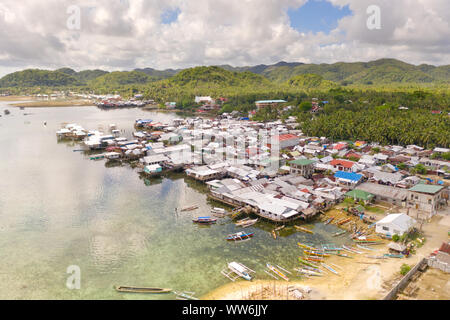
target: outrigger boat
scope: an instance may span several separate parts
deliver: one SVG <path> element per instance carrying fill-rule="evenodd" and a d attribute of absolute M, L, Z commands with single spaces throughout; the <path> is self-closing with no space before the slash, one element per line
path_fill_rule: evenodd
<path fill-rule="evenodd" d="M 308 245 L 304 244 L 297 242 L 299 243 L 297 243 L 299 247 L 309 250 L 316 250 L 314 251 L 318 250 L 318 249 Z"/>
<path fill-rule="evenodd" d="M 307 256 L 303 258 L 304 260 L 316 262 L 321 262 L 325 260 L 321 257 L 315 256 Z"/>
<path fill-rule="evenodd" d="M 272 229 L 271 233 L 274 239 L 277 239 L 277 235 L 274 229 L 273 231 Z"/>
<path fill-rule="evenodd" d="M 306 228 L 294 225 L 296 226 L 294 226 L 297 230 L 311 234 L 314 234 L 314 232 Z"/>
<path fill-rule="evenodd" d="M 338 222 L 338 225 L 342 225 L 349 222 L 351 219 L 352 218 L 346 218 L 348 219 L 344 219 L 343 221 Z"/>
<path fill-rule="evenodd" d="M 322 276 L 324 275 L 318 272 L 302 268 L 298 268 L 300 269 L 295 269 L 297 272 L 308 275 L 313 276 Z"/>
<path fill-rule="evenodd" d="M 321 252 L 308 250 L 304 250 L 304 254 L 305 253 L 311 256 L 325 257 L 329 257 L 331 255 L 323 252 Z"/>
<path fill-rule="evenodd" d="M 138 293 L 149 293 L 153 294 L 164 293 L 169 293 L 173 290 L 172 289 L 158 288 L 140 287 L 126 286 L 115 286 L 115 290 L 119 292 Z"/>
<path fill-rule="evenodd" d="M 366 250 L 373 251 L 377 251 L 374 249 L 370 248 L 357 244 L 356 246 L 361 249 Z"/>
<path fill-rule="evenodd" d="M 289 281 L 289 278 L 283 273 L 275 267 L 268 263 L 266 264 L 267 268 L 280 277 L 286 281 Z"/>
<path fill-rule="evenodd" d="M 396 258 L 404 258 L 404 255 L 400 254 L 384 254 L 385 257 Z"/>
<path fill-rule="evenodd" d="M 259 219 L 255 219 L 251 220 L 247 219 L 244 221 L 242 220 L 236 223 L 236 225 L 244 228 L 251 226 L 257 223 Z"/>
<path fill-rule="evenodd" d="M 387 259 L 387 257 L 385 256 L 367 256 L 368 258 L 375 259 Z"/>
<path fill-rule="evenodd" d="M 335 237 L 336 237 L 344 234 L 348 231 L 344 230 L 343 231 L 337 232 L 334 234 L 332 235 Z"/>
<path fill-rule="evenodd" d="M 325 225 L 327 225 L 331 223 L 334 219 L 334 217 L 332 217 L 328 219 L 325 223 Z"/>
<path fill-rule="evenodd" d="M 182 208 L 181 211 L 191 211 L 197 209 L 198 209 L 199 206 L 197 205 L 193 205 L 191 206 Z"/>
<path fill-rule="evenodd" d="M 226 239 L 228 241 L 239 241 L 249 239 L 252 237 L 253 237 L 254 233 L 239 232 L 237 233 L 228 235 Z"/>
<path fill-rule="evenodd" d="M 256 272 L 254 271 L 242 264 L 237 262 L 229 262 L 227 266 L 230 271 L 230 272 L 226 273 L 223 269 L 221 273 L 228 278 L 233 281 L 234 281 L 239 277 L 241 277 L 246 280 L 251 281 L 253 277 L 249 274 L 252 272 Z M 231 276 L 232 273 L 236 274 L 235 278 Z"/>
<path fill-rule="evenodd" d="M 212 224 L 216 223 L 217 219 L 209 217 L 199 217 L 192 220 L 194 223 L 203 224 Z"/>
<path fill-rule="evenodd" d="M 217 214 L 226 215 L 227 213 L 228 212 L 224 209 L 222 208 L 218 208 L 216 207 L 212 209 L 211 208 L 211 212 Z"/>
<path fill-rule="evenodd" d="M 325 263 L 321 263 L 321 265 L 330 271 L 336 274 L 337 275 L 339 275 L 339 273 L 335 270 L 326 264 Z"/>
<path fill-rule="evenodd" d="M 356 250 L 352 248 L 348 247 L 344 245 L 343 244 L 343 249 L 352 253 L 362 254 L 363 252 Z"/>
<path fill-rule="evenodd" d="M 318 268 L 319 266 L 311 262 L 307 261 L 300 257 L 298 259 L 300 263 L 306 266 L 314 268 Z"/>

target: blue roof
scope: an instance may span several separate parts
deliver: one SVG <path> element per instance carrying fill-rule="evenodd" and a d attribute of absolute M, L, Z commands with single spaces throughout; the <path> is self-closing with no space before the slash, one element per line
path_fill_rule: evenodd
<path fill-rule="evenodd" d="M 334 176 L 335 178 L 339 178 L 353 181 L 357 182 L 358 181 L 362 178 L 362 175 L 360 174 L 350 172 L 338 171 L 337 171 Z"/>

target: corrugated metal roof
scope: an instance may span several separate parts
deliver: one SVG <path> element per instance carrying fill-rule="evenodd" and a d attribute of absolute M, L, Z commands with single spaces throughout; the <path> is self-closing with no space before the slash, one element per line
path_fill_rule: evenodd
<path fill-rule="evenodd" d="M 444 188 L 443 186 L 434 185 L 418 184 L 413 187 L 409 189 L 409 191 L 425 193 L 432 194 L 434 194 L 438 192 Z"/>

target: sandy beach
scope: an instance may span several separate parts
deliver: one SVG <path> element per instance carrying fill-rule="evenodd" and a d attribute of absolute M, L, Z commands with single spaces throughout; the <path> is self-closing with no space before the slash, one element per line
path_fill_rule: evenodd
<path fill-rule="evenodd" d="M 408 258 L 398 259 L 394 258 L 382 259 L 372 259 L 365 256 L 370 255 L 381 255 L 387 252 L 387 244 L 370 246 L 377 251 L 364 251 L 364 254 L 350 254 L 354 259 L 336 256 L 332 256 L 326 259 L 327 264 L 340 266 L 335 268 L 339 272 L 339 276 L 327 271 L 327 276 L 310 278 L 299 280 L 296 276 L 291 276 L 291 281 L 274 281 L 256 280 L 251 282 L 240 280 L 223 286 L 205 295 L 202 299 L 211 300 L 271 299 L 269 300 L 286 299 L 287 285 L 309 287 L 311 291 L 306 298 L 317 300 L 323 299 L 340 300 L 362 300 L 381 299 L 402 276 L 399 272 L 403 263 L 413 266 L 440 246 L 448 237 L 447 233 L 449 228 L 448 217 L 438 216 L 432 218 L 431 222 L 424 225 L 423 230 L 427 240 L 423 246 L 417 249 L 416 253 Z M 265 296 L 261 294 L 264 290 L 270 293 Z M 301 254 L 300 248 L 291 248 L 297 251 Z"/>

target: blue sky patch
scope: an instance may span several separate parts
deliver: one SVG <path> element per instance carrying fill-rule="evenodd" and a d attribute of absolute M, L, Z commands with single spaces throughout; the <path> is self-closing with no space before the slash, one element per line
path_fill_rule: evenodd
<path fill-rule="evenodd" d="M 178 19 L 178 17 L 181 12 L 182 11 L 178 8 L 175 9 L 167 10 L 161 15 L 162 23 L 165 24 L 170 24 L 174 22 Z"/>
<path fill-rule="evenodd" d="M 322 32 L 327 33 L 336 28 L 340 19 L 344 17 L 352 14 L 352 12 L 348 6 L 341 7 L 334 6 L 329 2 L 325 0 L 309 0 L 307 3 L 297 9 L 289 9 L 288 13 L 292 27 L 300 32 L 315 32 L 313 33 Z"/>

